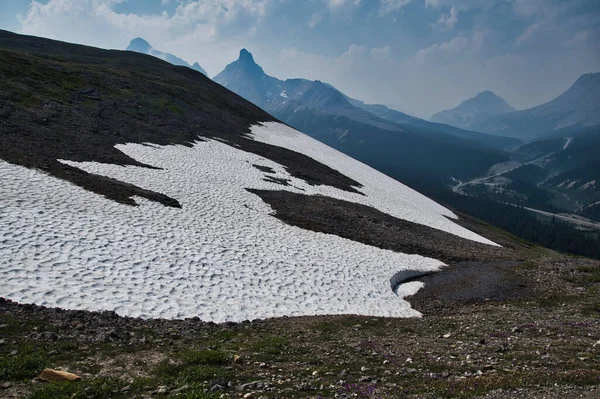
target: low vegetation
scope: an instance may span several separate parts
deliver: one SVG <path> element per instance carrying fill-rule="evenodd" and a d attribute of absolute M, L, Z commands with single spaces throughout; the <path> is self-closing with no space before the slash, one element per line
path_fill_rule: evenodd
<path fill-rule="evenodd" d="M 536 394 L 552 397 L 599 394 L 600 377 L 600 264 L 583 259 L 554 256 L 525 262 L 513 269 L 514 273 L 538 282 L 528 297 L 497 301 L 478 300 L 459 303 L 417 295 L 410 301 L 426 315 L 416 319 L 395 319 L 349 316 L 284 318 L 240 323 L 213 324 L 194 319 L 178 321 L 121 318 L 110 312 L 97 313 L 59 310 L 16 304 L 6 301 L 0 302 L 0 397 L 33 398 L 255 398 L 457 398 L 480 397 L 501 398 L 526 397 Z M 34 378 L 46 367 L 65 370 L 82 376 L 82 381 L 66 383 L 41 383 Z"/>

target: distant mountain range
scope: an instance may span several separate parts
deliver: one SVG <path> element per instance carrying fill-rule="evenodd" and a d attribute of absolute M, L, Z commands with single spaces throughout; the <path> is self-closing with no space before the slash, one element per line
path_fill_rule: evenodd
<path fill-rule="evenodd" d="M 478 95 L 463 102 L 458 106 L 450 110 L 443 111 L 435 114 L 431 117 L 430 121 L 434 122 L 447 124 L 465 129 L 472 129 L 479 121 L 487 119 L 494 116 L 513 111 L 516 111 L 505 100 L 490 91 L 485 91 L 478 94 Z"/>
<path fill-rule="evenodd" d="M 524 110 L 515 111 L 502 99 L 490 92 L 484 92 L 453 109 L 435 114 L 431 120 L 450 124 L 456 126 L 486 133 L 519 138 L 528 141 L 532 141 L 543 138 L 564 136 L 575 133 L 583 128 L 600 124 L 600 73 L 591 73 L 583 75 L 566 91 L 551 101 L 535 107 Z"/>
<path fill-rule="evenodd" d="M 141 38 L 137 38 L 132 40 L 126 50 L 151 55 L 164 60 L 172 64 L 182 66 L 186 66 L 197 71 L 203 73 L 201 74 L 207 75 L 206 71 L 196 62 L 192 65 L 181 59 L 172 54 L 163 52 L 155 49 L 145 40 Z"/>
<path fill-rule="evenodd" d="M 348 97 L 327 83 L 297 78 L 282 80 L 267 75 L 246 49 L 242 49 L 238 59 L 227 67 L 213 79 L 291 126 L 335 148 L 392 176 L 406 181 L 411 179 L 447 181 L 454 177 L 472 176 L 482 172 L 495 162 L 509 157 L 500 150 L 517 147 L 521 142 L 512 138 L 503 138 L 425 121 L 376 104 L 372 105 Z"/>

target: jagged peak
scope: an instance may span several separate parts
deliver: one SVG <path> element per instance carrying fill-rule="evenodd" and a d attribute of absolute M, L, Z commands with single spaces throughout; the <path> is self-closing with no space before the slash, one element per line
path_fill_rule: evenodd
<path fill-rule="evenodd" d="M 255 63 L 253 56 L 246 48 L 242 48 L 240 51 L 239 58 L 240 61 L 245 61 Z"/>

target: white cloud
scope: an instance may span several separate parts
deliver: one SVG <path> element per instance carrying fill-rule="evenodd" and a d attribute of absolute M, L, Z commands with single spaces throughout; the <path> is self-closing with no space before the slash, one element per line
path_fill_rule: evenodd
<path fill-rule="evenodd" d="M 323 16 L 319 13 L 314 13 L 311 17 L 307 25 L 307 26 L 311 28 L 315 28 L 317 26 L 322 22 L 323 18 Z"/>
<path fill-rule="evenodd" d="M 454 8 L 458 11 L 463 11 L 473 9 L 483 9 L 485 10 L 494 7 L 498 1 L 492 0 L 425 0 L 426 7 L 437 8 Z"/>
<path fill-rule="evenodd" d="M 357 6 L 361 4 L 362 0 L 326 0 L 331 11 L 336 11 L 334 10 L 339 9 L 343 6 L 348 4 L 353 6 Z"/>
<path fill-rule="evenodd" d="M 380 0 L 381 4 L 380 3 L 379 14 L 382 16 L 399 10 L 403 7 L 411 2 L 413 0 Z"/>
<path fill-rule="evenodd" d="M 346 2 L 346 0 L 329 0 L 329 6 L 330 8 L 334 8 L 339 7 L 345 4 Z"/>
<path fill-rule="evenodd" d="M 523 16 L 528 16 L 537 15 L 544 12 L 549 8 L 553 8 L 554 4 L 552 2 L 545 0 L 513 0 L 513 8 L 516 13 Z"/>
<path fill-rule="evenodd" d="M 456 8 L 452 6 L 448 15 L 442 15 L 438 21 L 438 24 L 444 29 L 448 29 L 453 28 L 456 23 L 458 19 L 458 12 Z"/>
<path fill-rule="evenodd" d="M 542 24 L 539 20 L 528 27 L 523 33 L 519 35 L 515 41 L 516 46 L 517 45 L 521 45 L 529 41 L 534 36 L 536 32 L 540 30 Z"/>
<path fill-rule="evenodd" d="M 27 15 L 21 18 L 21 33 L 41 36 L 105 48 L 125 48 L 131 39 L 140 36 L 146 39 L 155 47 L 163 51 L 173 53 L 190 62 L 198 61 L 207 71 L 217 71 L 233 58 L 254 34 L 256 26 L 266 14 L 268 6 L 272 0 L 196 0 L 179 3 L 171 16 L 165 12 L 159 14 L 145 15 L 118 13 L 113 7 L 124 0 L 50 0 L 45 4 L 35 1 L 31 3 Z M 211 54 L 204 58 L 203 54 Z"/>
<path fill-rule="evenodd" d="M 463 59 L 468 55 L 470 56 L 477 53 L 483 46 L 487 36 L 491 33 L 487 31 L 482 30 L 473 32 L 470 36 L 460 35 L 455 37 L 449 41 L 441 43 L 437 43 L 425 48 L 420 49 L 417 53 L 408 59 L 408 63 L 413 63 L 418 65 L 429 64 L 435 64 L 435 65 L 452 62 Z"/>

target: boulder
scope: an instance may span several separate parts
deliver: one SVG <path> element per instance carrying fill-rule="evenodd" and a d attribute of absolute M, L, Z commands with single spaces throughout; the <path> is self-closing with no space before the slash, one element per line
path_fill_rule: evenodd
<path fill-rule="evenodd" d="M 39 380 L 51 382 L 74 381 L 80 380 L 82 378 L 79 376 L 68 372 L 57 370 L 51 369 L 44 369 L 38 377 Z"/>

